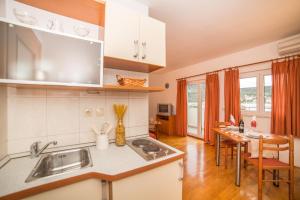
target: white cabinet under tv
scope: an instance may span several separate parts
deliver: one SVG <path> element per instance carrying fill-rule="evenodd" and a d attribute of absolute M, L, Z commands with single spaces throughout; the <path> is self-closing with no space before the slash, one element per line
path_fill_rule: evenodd
<path fill-rule="evenodd" d="M 103 87 L 103 41 L 89 39 L 63 33 L 56 32 L 19 23 L 11 22 L 4 18 L 0 18 L 0 83 L 18 84 L 43 85 L 71 86 L 94 87 Z"/>

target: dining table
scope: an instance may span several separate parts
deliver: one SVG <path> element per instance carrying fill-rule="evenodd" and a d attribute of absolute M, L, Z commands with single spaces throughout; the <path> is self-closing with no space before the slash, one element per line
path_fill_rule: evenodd
<path fill-rule="evenodd" d="M 221 137 L 233 140 L 236 144 L 236 165 L 235 184 L 236 186 L 240 186 L 241 178 L 241 152 L 242 144 L 245 144 L 244 154 L 248 152 L 248 144 L 251 140 L 246 135 L 246 134 L 241 133 L 237 133 L 237 131 L 232 131 L 227 128 L 223 128 L 217 127 L 219 128 L 214 128 L 212 129 L 215 134 L 216 140 L 215 148 L 216 160 L 216 165 L 220 167 L 220 160 L 221 154 L 220 156 L 221 142 Z M 247 162 L 246 160 L 243 161 Z"/>

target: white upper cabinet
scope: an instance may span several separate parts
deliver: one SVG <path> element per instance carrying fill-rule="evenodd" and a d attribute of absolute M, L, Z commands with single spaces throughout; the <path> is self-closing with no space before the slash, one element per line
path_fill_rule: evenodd
<path fill-rule="evenodd" d="M 66 86 L 101 87 L 103 82 L 103 41 L 86 39 L 73 36 L 67 34 L 57 33 L 32 26 L 27 25 L 20 23 L 13 23 L 5 19 L 0 19 L 0 50 L 3 52 L 0 56 L 0 79 L 0 83 L 26 84 Z"/>
<path fill-rule="evenodd" d="M 105 56 L 113 57 L 127 60 L 138 61 L 138 55 L 139 51 L 138 47 L 139 37 L 139 15 L 126 8 L 119 4 L 114 2 L 109 2 L 106 9 L 105 34 Z"/>
<path fill-rule="evenodd" d="M 144 16 L 140 16 L 140 53 L 139 57 L 142 62 L 144 62 L 155 65 L 164 66 L 166 65 L 166 58 L 165 54 L 166 50 L 165 45 L 166 41 L 165 40 L 165 23 L 164 23 L 152 18 Z"/>
<path fill-rule="evenodd" d="M 106 3 L 105 30 L 105 44 L 104 55 L 109 57 L 153 65 L 164 67 L 166 64 L 165 59 L 166 55 L 165 40 L 165 23 L 159 21 L 147 16 L 142 15 L 116 2 L 110 1 Z"/>

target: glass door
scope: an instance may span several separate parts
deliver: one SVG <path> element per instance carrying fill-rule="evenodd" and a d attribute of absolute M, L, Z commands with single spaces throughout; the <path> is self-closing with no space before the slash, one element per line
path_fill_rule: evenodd
<path fill-rule="evenodd" d="M 195 136 L 193 137 L 203 138 L 204 132 L 204 121 L 205 101 L 205 82 L 206 81 L 203 80 L 199 81 L 194 81 L 188 82 L 187 91 L 187 113 L 188 117 L 187 122 L 187 129 L 188 135 Z"/>

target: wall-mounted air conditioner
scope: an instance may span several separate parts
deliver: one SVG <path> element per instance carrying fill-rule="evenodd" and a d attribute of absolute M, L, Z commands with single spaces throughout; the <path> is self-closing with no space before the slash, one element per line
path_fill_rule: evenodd
<path fill-rule="evenodd" d="M 295 54 L 300 53 L 300 34 L 298 34 L 284 39 L 278 42 L 278 53 L 280 56 L 291 55 Z"/>

